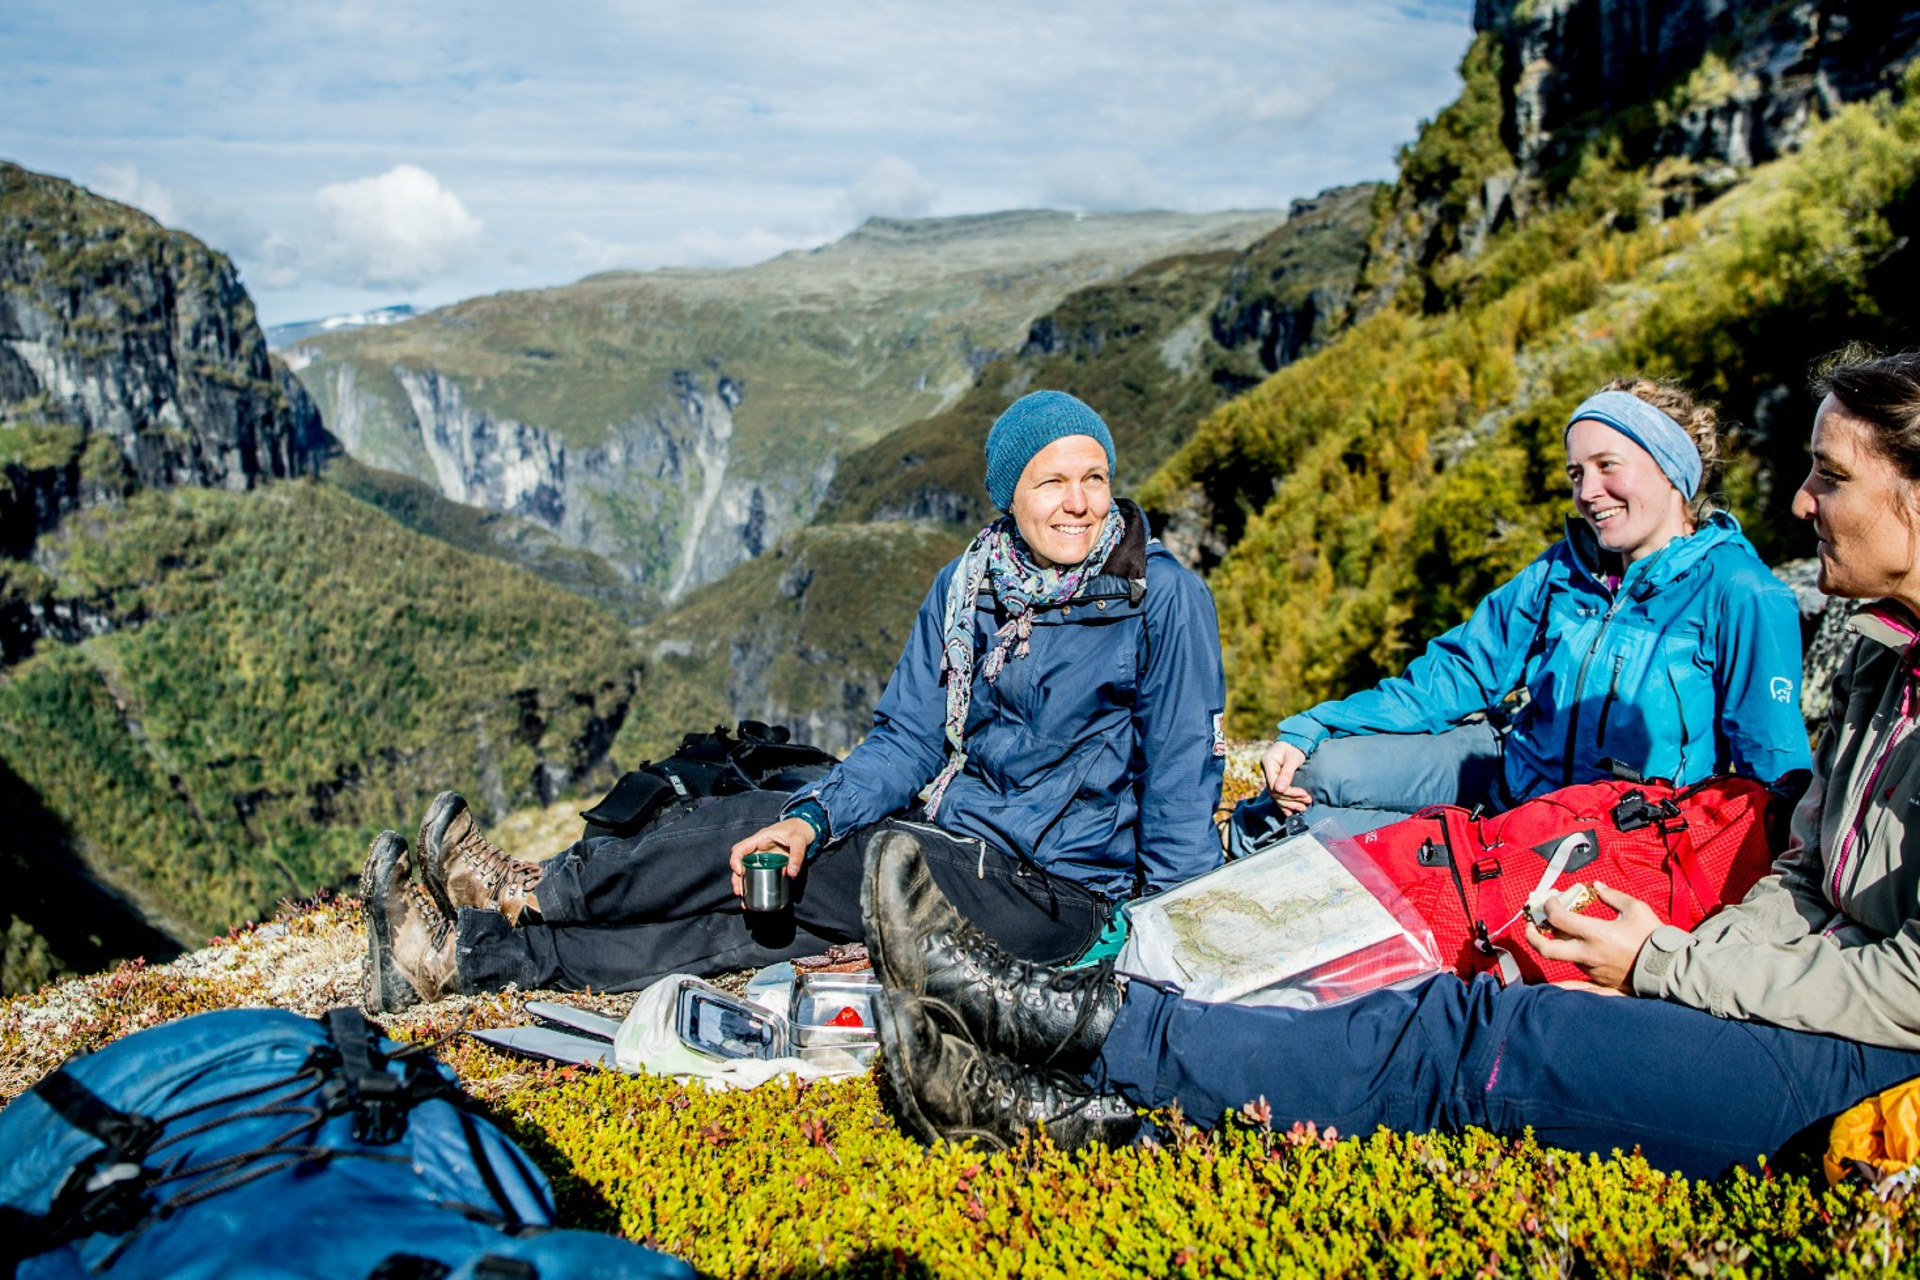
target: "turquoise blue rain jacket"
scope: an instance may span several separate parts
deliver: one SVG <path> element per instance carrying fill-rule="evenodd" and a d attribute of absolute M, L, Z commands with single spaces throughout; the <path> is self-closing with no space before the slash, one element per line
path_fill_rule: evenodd
<path fill-rule="evenodd" d="M 1584 521 L 1569 520 L 1567 537 L 1482 601 L 1468 621 L 1435 639 L 1404 675 L 1281 721 L 1277 736 L 1309 754 L 1329 737 L 1440 732 L 1524 689 L 1529 694 L 1505 741 L 1504 782 L 1509 804 L 1567 785 L 1608 777 L 1613 762 L 1684 786 L 1716 772 L 1733 772 L 1771 783 L 1812 764 L 1800 706 L 1802 659 L 1798 613 L 1792 593 L 1770 573 L 1731 516 L 1716 512 L 1702 528 L 1629 567 L 1615 590 L 1601 573 L 1598 543 Z"/>

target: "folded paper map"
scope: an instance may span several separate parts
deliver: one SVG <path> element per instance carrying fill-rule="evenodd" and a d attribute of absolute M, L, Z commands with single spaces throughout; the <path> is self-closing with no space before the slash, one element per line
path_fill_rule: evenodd
<path fill-rule="evenodd" d="M 1116 967 L 1125 972 L 1179 983 L 1190 999 L 1226 1003 L 1373 945 L 1402 932 L 1392 914 L 1311 834 L 1302 834 L 1250 857 L 1235 861 L 1162 894 L 1129 905 L 1130 934 Z"/>

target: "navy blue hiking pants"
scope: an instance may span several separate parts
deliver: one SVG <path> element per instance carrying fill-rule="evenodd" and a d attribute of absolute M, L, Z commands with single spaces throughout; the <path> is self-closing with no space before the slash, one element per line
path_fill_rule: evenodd
<path fill-rule="evenodd" d="M 1407 1132 L 1458 1131 L 1469 1125 L 1512 1135 L 1530 1126 L 1544 1144 L 1602 1156 L 1639 1147 L 1652 1166 L 1704 1179 L 1777 1151 L 1803 1131 L 1886 1087 L 1920 1074 L 1920 1053 L 1879 1048 L 1821 1035 L 1723 1019 L 1669 1002 L 1533 986 L 1503 988 L 1486 975 L 1469 984 L 1443 974 L 1414 989 L 1381 991 L 1340 1005 L 1303 1010 L 1197 1003 L 1135 980 L 1088 1079 L 1095 1088 L 1149 1108 L 1179 1102 L 1189 1118 L 1206 1125 L 1258 1098 L 1267 1099 L 1276 1129 L 1307 1121 L 1366 1136 L 1379 1126 Z"/>

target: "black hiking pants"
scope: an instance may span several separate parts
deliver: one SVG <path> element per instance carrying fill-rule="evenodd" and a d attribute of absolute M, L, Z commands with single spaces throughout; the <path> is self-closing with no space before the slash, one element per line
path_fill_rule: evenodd
<path fill-rule="evenodd" d="M 462 908 L 458 923 L 458 984 L 466 992 L 497 991 L 512 983 L 523 989 L 639 990 L 669 972 L 711 975 L 822 953 L 830 944 L 864 940 L 859 894 L 867 844 L 891 829 L 909 830 L 919 839 L 936 882 L 957 908 L 1015 955 L 1046 963 L 1068 962 L 1086 950 L 1103 928 L 1111 906 L 1092 890 L 925 823 L 890 818 L 817 851 L 792 887 L 792 907 L 776 913 L 747 913 L 731 888 L 729 857 L 733 844 L 777 820 L 788 794 L 762 791 L 681 805 L 634 837 L 595 836 L 584 839 L 550 861 L 538 888 L 541 922 L 513 927 L 497 912 Z"/>

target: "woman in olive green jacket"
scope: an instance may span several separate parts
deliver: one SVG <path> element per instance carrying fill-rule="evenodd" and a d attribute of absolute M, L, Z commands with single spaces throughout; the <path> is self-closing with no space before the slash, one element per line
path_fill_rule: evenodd
<path fill-rule="evenodd" d="M 1688 932 L 1667 925 L 1652 929 L 1631 968 L 1631 989 L 1734 1019 L 1751 1019 L 1888 1047 L 1920 1050 L 1920 740 L 1920 554 L 1920 359 L 1910 356 L 1837 367 L 1813 431 L 1813 470 L 1795 500 L 1795 513 L 1813 522 L 1820 541 L 1821 589 L 1835 596 L 1872 599 L 1850 620 L 1857 639 L 1835 680 L 1832 710 L 1817 749 L 1813 784 L 1795 811 L 1789 848 L 1745 899 Z"/>

